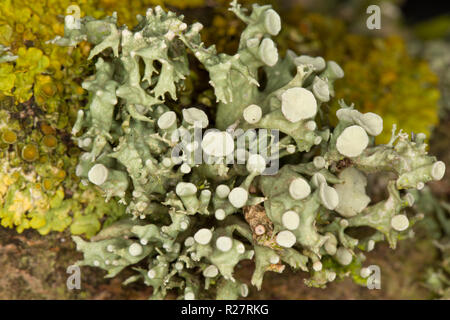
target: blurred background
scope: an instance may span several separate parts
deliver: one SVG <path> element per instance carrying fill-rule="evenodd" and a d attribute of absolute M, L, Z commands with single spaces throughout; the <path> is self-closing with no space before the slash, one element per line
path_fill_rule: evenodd
<path fill-rule="evenodd" d="M 185 15 L 186 22 L 201 21 L 205 26 L 202 35 L 208 45 L 215 44 L 219 52 L 234 53 L 244 25 L 227 10 L 229 0 L 81 0 L 77 1 L 57 0 L 1 0 L 0 8 L 0 48 L 9 47 L 12 54 L 17 54 L 27 62 L 18 67 L 2 55 L 0 67 L 0 103 L 3 121 L 16 112 L 14 100 L 26 107 L 31 100 L 43 114 L 54 114 L 59 116 L 41 116 L 40 131 L 30 131 L 26 139 L 44 141 L 44 149 L 60 150 L 53 158 L 39 159 L 43 169 L 36 169 L 40 175 L 48 177 L 48 184 L 43 186 L 43 194 L 53 201 L 50 209 L 35 210 L 24 197 L 9 203 L 4 190 L 23 182 L 4 172 L 0 176 L 0 264 L 3 270 L 0 276 L 0 299 L 146 299 L 152 291 L 143 284 L 120 285 L 130 275 L 125 271 L 115 279 L 103 279 L 103 271 L 84 267 L 82 275 L 82 290 L 69 292 L 66 288 L 66 267 L 81 258 L 70 238 L 71 234 L 93 235 L 104 225 L 116 219 L 110 212 L 122 210 L 118 208 L 101 209 L 87 203 L 97 200 L 95 191 L 87 189 L 79 199 L 85 199 L 78 212 L 70 212 L 64 208 L 66 202 L 78 196 L 67 195 L 77 154 L 68 136 L 77 108 L 85 102 L 85 94 L 80 86 L 80 77 L 89 73 L 91 66 L 84 62 L 90 48 L 77 48 L 69 58 L 44 42 L 63 32 L 63 21 L 66 8 L 73 3 L 81 7 L 81 15 L 100 17 L 117 10 L 120 23 L 135 24 L 135 15 L 156 4 Z M 377 138 L 378 144 L 389 141 L 391 127 L 394 123 L 409 133 L 427 133 L 430 153 L 450 165 L 450 3 L 404 0 L 280 0 L 259 0 L 258 4 L 271 4 L 280 14 L 284 25 L 278 38 L 278 46 L 283 54 L 288 50 L 333 60 L 343 67 L 346 76 L 336 84 L 336 96 L 330 108 L 337 108 L 339 98 L 353 104 L 361 111 L 378 113 L 384 118 L 384 133 Z M 450 176 L 448 172 L 442 181 L 434 182 L 415 194 L 416 202 L 410 214 L 423 213 L 425 218 L 415 226 L 414 231 L 393 250 L 385 244 L 377 246 L 367 257 L 366 263 L 381 266 L 381 290 L 371 290 L 352 282 L 352 271 L 326 288 L 309 288 L 303 282 L 304 273 L 286 271 L 282 274 L 267 273 L 261 291 L 252 290 L 249 299 L 450 299 Z M 194 101 L 210 107 L 213 103 L 210 88 L 195 83 Z M 366 11 L 370 4 L 380 7 L 380 29 L 368 29 L 366 22 L 370 15 Z M 371 196 L 376 199 L 385 198 L 383 178 L 372 181 Z M 253 266 L 249 261 L 239 265 L 238 277 L 249 283 Z M 15 165 L 26 167 L 38 151 L 29 147 L 26 161 L 7 160 Z M 27 123 L 13 122 L 16 129 L 26 132 Z M 16 72 L 23 74 L 24 67 L 29 75 L 10 79 L 9 74 Z M 241 0 L 242 5 L 249 7 L 257 1 Z M 10 209 L 20 200 L 22 211 Z M 47 222 L 49 213 L 53 214 L 51 223 Z M 6 154 L 7 147 L 3 146 L 2 156 Z"/>

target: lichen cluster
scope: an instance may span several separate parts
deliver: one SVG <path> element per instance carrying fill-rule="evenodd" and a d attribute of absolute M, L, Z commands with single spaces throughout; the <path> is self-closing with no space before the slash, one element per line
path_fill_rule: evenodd
<path fill-rule="evenodd" d="M 103 0 L 89 0 L 77 1 L 76 5 L 68 0 L 24 1 L 1 0 L 0 8 L 0 135 L 2 177 L 0 184 L 0 216 L 2 227 L 16 227 L 19 232 L 31 227 L 43 234 L 53 231 L 61 231 L 70 225 L 72 233 L 91 236 L 100 230 L 102 216 L 119 217 L 125 209 L 113 201 L 105 204 L 96 188 L 79 185 L 75 170 L 79 149 L 70 140 L 70 130 L 75 121 L 77 110 L 81 109 L 87 96 L 79 82 L 91 72 L 92 66 L 87 59 L 91 46 L 86 42 L 75 48 L 58 47 L 48 43 L 55 35 L 62 35 L 64 31 L 64 15 L 80 12 L 80 16 L 89 15 L 99 18 L 112 13 L 113 9 L 119 12 L 123 23 L 135 23 L 135 15 L 151 5 L 160 4 L 175 5 L 182 8 L 201 5 L 204 1 L 161 1 L 155 0 L 139 1 L 138 5 L 131 6 L 129 1 Z"/>
<path fill-rule="evenodd" d="M 254 259 L 255 267 L 251 283 L 259 289 L 266 271 L 282 272 L 286 266 L 309 272 L 308 285 L 321 287 L 345 274 L 353 274 L 362 284 L 371 271 L 363 267 L 364 252 L 372 251 L 378 241 L 387 241 L 393 249 L 420 216 L 408 217 L 403 209 L 412 205 L 414 198 L 407 190 L 423 188 L 425 182 L 441 179 L 445 171 L 444 163 L 427 154 L 424 133 L 410 136 L 393 128 L 390 142 L 375 146 L 374 139 L 383 132 L 383 118 L 371 112 L 363 113 L 340 100 L 335 127 L 328 122 L 328 110 L 338 94 L 334 85 L 345 73 L 335 61 L 288 52 L 282 58 L 273 39 L 281 30 L 281 17 L 269 6 L 253 5 L 250 15 L 234 0 L 230 10 L 247 25 L 241 34 L 237 52 L 233 54 L 218 53 L 214 46 L 206 47 L 200 36 L 201 24 L 186 25 L 183 18 L 158 6 L 138 18 L 138 24 L 132 29 L 117 24 L 117 15 L 99 19 L 85 17 L 78 21 L 66 21 L 64 37 L 56 37 L 53 43 L 71 47 L 86 41 L 93 45 L 88 58 L 95 61 L 95 74 L 84 81 L 81 86 L 90 93 L 87 109 L 79 111 L 72 132 L 74 139 L 83 150 L 75 173 L 83 183 L 99 186 L 107 200 L 117 199 L 126 206 L 127 217 L 104 229 L 89 242 L 74 236 L 78 249 L 84 252 L 84 260 L 78 264 L 98 267 L 107 271 L 107 277 L 113 277 L 130 265 L 138 272 L 125 283 L 141 280 L 153 289 L 152 298 L 164 298 L 172 288 L 185 300 L 212 297 L 222 299 L 248 295 L 249 287 L 234 277 L 234 268 L 243 259 Z M 215 96 L 210 111 L 191 104 L 180 109 L 180 100 L 193 65 L 201 66 L 208 72 L 211 89 Z M 390 172 L 394 177 L 387 185 L 388 199 L 373 204 L 366 193 L 367 174 Z M 369 234 L 351 236 L 349 231 L 362 227 L 371 229 Z"/>
<path fill-rule="evenodd" d="M 91 236 L 100 230 L 100 220 L 104 215 L 119 216 L 123 209 L 115 203 L 105 204 L 96 188 L 79 186 L 74 171 L 79 150 L 71 141 L 69 132 L 76 116 L 76 111 L 81 107 L 86 96 L 78 81 L 89 72 L 89 65 L 86 59 L 90 48 L 87 43 L 75 49 L 58 47 L 45 43 L 57 34 L 63 32 L 63 19 L 58 16 L 72 3 L 68 1 L 11 1 L 5 0 L 0 3 L 0 43 L 2 50 L 0 93 L 0 117 L 2 178 L 0 184 L 0 215 L 2 227 L 16 227 L 19 233 L 28 228 L 37 229 L 42 235 L 52 231 L 62 231 L 70 225 L 73 233 Z M 83 9 L 88 9 L 88 5 L 85 1 Z"/>

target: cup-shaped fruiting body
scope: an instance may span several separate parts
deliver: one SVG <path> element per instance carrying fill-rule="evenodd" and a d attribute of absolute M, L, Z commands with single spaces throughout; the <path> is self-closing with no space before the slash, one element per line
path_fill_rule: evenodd
<path fill-rule="evenodd" d="M 230 133 L 223 131 L 222 132 L 218 131 L 210 131 L 205 134 L 201 143 L 201 146 L 203 150 L 207 155 L 217 157 L 224 157 L 230 154 L 234 151 L 234 142 L 233 138 Z"/>
<path fill-rule="evenodd" d="M 310 195 L 311 191 L 311 188 L 308 182 L 304 179 L 299 177 L 300 178 L 296 178 L 290 183 L 289 188 L 289 193 L 292 198 L 296 200 L 301 200 L 305 198 Z"/>
<path fill-rule="evenodd" d="M 211 240 L 213 235 L 211 230 L 209 229 L 203 228 L 199 230 L 194 234 L 194 240 L 198 243 L 202 245 L 207 245 Z"/>
<path fill-rule="evenodd" d="M 438 161 L 434 163 L 431 169 L 431 176 L 435 181 L 439 181 L 440 180 L 444 177 L 445 173 L 446 167 L 445 163 L 442 161 Z"/>
<path fill-rule="evenodd" d="M 1 137 L 3 142 L 7 144 L 14 144 L 17 140 L 17 134 L 12 130 L 6 129 L 2 131 Z"/>
<path fill-rule="evenodd" d="M 391 226 L 394 230 L 398 231 L 402 231 L 406 230 L 409 226 L 409 221 L 406 215 L 402 214 L 397 214 L 399 215 L 395 215 L 391 220 Z"/>
<path fill-rule="evenodd" d="M 323 157 L 319 156 L 315 156 L 317 157 L 314 157 L 313 162 L 314 166 L 318 169 L 324 168 L 326 165 L 326 161 Z"/>
<path fill-rule="evenodd" d="M 337 139 L 336 142 L 336 147 L 339 153 L 345 156 L 350 157 L 356 157 L 360 155 L 366 148 L 368 146 L 369 140 L 368 136 L 365 130 L 360 126 L 356 125 L 352 125 L 344 129 Z"/>
<path fill-rule="evenodd" d="M 319 187 L 319 195 L 321 202 L 327 209 L 332 210 L 333 210 L 338 206 L 339 202 L 339 196 L 335 188 L 329 186 L 325 183 L 321 183 Z"/>
<path fill-rule="evenodd" d="M 160 129 L 164 130 L 168 130 L 172 129 L 173 131 L 176 127 L 177 123 L 177 118 L 175 112 L 171 111 L 167 111 L 158 118 L 157 124 Z"/>
<path fill-rule="evenodd" d="M 416 188 L 421 186 L 421 183 L 426 182 L 433 180 L 438 181 L 442 179 L 445 174 L 446 167 L 444 162 L 440 161 L 435 162 L 430 164 L 426 164 L 414 169 L 414 170 L 401 174 L 396 183 L 399 189 Z"/>
<path fill-rule="evenodd" d="M 260 58 L 265 64 L 269 66 L 273 66 L 277 63 L 278 59 L 278 51 L 273 41 L 269 38 L 264 38 L 261 42 L 261 43 L 259 47 L 259 54 Z"/>
<path fill-rule="evenodd" d="M 198 210 L 200 206 L 200 202 L 196 195 L 197 191 L 197 187 L 192 183 L 183 182 L 179 182 L 176 187 L 175 191 L 178 196 L 182 201 L 185 207 L 188 211 L 190 214 L 194 214 Z"/>
<path fill-rule="evenodd" d="M 337 261 L 341 264 L 345 266 L 350 264 L 352 262 L 353 258 L 352 253 L 348 249 L 343 247 L 339 247 L 336 252 L 335 257 Z"/>
<path fill-rule="evenodd" d="M 251 154 L 248 159 L 247 162 L 247 170 L 250 172 L 254 172 L 260 174 L 264 172 L 266 168 L 266 162 L 263 156 L 262 156 L 258 154 Z"/>
<path fill-rule="evenodd" d="M 165 13 L 160 6 L 141 17 L 134 29 L 116 28 L 116 17 L 99 20 L 88 18 L 80 20 L 81 28 L 75 38 L 69 29 L 66 43 L 76 43 L 84 39 L 95 45 L 92 55 L 103 54 L 96 67 L 96 76 L 84 82 L 84 87 L 90 92 L 88 108 L 80 112 L 73 132 L 86 131 L 75 139 L 86 152 L 75 172 L 84 180 L 98 184 L 107 196 L 120 193 L 128 214 L 141 219 L 123 219 L 105 232 L 107 240 L 97 240 L 81 246 L 89 265 L 105 268 L 111 275 L 146 258 L 149 270 L 136 268 L 147 285 L 153 286 L 154 297 L 163 298 L 168 287 L 179 285 L 179 294 L 186 299 L 201 299 L 203 290 L 215 285 L 218 297 L 246 296 L 249 288 L 234 279 L 235 266 L 243 259 L 255 259 L 255 271 L 251 282 L 260 288 L 265 271 L 282 272 L 286 266 L 311 272 L 312 277 L 307 284 L 321 287 L 349 268 L 330 270 L 329 257 L 346 266 L 353 262 L 358 266 L 363 259 L 356 250 L 371 250 L 377 241 L 388 240 L 393 247 L 398 236 L 412 224 L 401 210 L 414 202 L 409 195 L 401 196 L 397 189 L 420 185 L 430 180 L 442 178 L 446 166 L 427 155 L 421 136 L 408 142 L 402 133 L 398 135 L 400 143 L 369 148 L 369 136 L 380 134 L 383 120 L 373 113 L 362 114 L 350 107 L 337 111 L 339 122 L 334 130 L 326 120 L 328 108 L 318 109 L 334 96 L 334 81 L 345 74 L 334 61 L 325 62 L 321 57 L 297 56 L 291 51 L 284 59 L 270 36 L 279 33 L 281 25 L 279 15 L 268 6 L 256 6 L 249 17 L 234 0 L 230 9 L 249 26 L 243 31 L 237 53 L 230 55 L 217 52 L 214 47 L 206 48 L 199 34 L 200 24 L 189 26 L 173 13 Z M 365 193 L 367 172 L 394 171 L 399 178 L 389 183 L 389 200 L 368 207 L 369 199 Z M 198 108 L 179 109 L 178 105 L 186 106 L 192 97 L 178 96 L 182 84 L 197 78 L 213 87 L 200 99 L 207 104 L 216 100 L 215 108 L 205 112 Z M 345 229 L 361 226 L 373 228 L 375 234 L 363 239 L 352 238 Z M 186 79 L 190 72 L 189 62 L 196 58 L 206 71 Z M 283 157 L 282 166 L 273 176 L 263 174 L 267 165 Z M 233 145 L 243 129 L 257 129 L 245 137 L 246 146 Z M 272 149 L 263 145 L 266 140 L 273 141 L 283 151 L 270 155 L 262 152 Z M 193 163 L 193 155 L 200 149 L 212 162 Z M 258 134 L 258 129 L 282 131 L 281 137 Z M 217 115 L 213 122 L 207 117 L 211 114 Z M 177 115 L 181 110 L 182 122 L 178 122 Z M 185 141 L 194 134 L 195 141 Z M 125 193 L 133 196 L 129 203 Z M 180 145 L 186 147 L 178 155 Z"/>
<path fill-rule="evenodd" d="M 370 201 L 370 197 L 367 196 L 365 189 L 367 183 L 367 179 L 363 173 L 352 167 L 344 169 L 339 175 L 339 177 L 344 183 L 334 185 L 334 187 L 337 192 L 339 199 L 339 203 L 335 210 L 345 217 L 351 217 L 356 215 L 366 208 Z"/>
<path fill-rule="evenodd" d="M 297 229 L 300 223 L 300 219 L 298 213 L 294 211 L 291 210 L 286 212 L 282 215 L 282 222 L 283 226 L 289 230 L 293 230 Z"/>
<path fill-rule="evenodd" d="M 370 112 L 364 114 L 356 110 L 349 108 L 340 108 L 336 113 L 337 118 L 344 121 L 351 122 L 360 126 L 365 129 L 368 134 L 372 136 L 377 136 L 382 132 L 383 128 L 383 119 L 378 115 L 374 113 Z"/>
<path fill-rule="evenodd" d="M 208 126 L 209 122 L 208 118 L 205 112 L 197 108 L 194 107 L 186 109 L 183 109 L 182 114 L 183 112 L 183 118 L 185 122 L 193 126 L 198 124 L 201 128 L 205 128 Z"/>
<path fill-rule="evenodd" d="M 284 231 L 280 231 L 277 235 L 275 239 L 276 239 L 276 243 L 281 246 L 286 248 L 290 248 L 295 245 L 296 241 L 296 237 L 295 236 L 291 231 L 285 230 Z"/>
<path fill-rule="evenodd" d="M 216 239 L 216 247 L 220 250 L 224 252 L 227 252 L 232 248 L 233 242 L 232 238 L 226 236 L 222 236 Z"/>
<path fill-rule="evenodd" d="M 108 174 L 109 172 L 105 165 L 99 163 L 92 166 L 88 173 L 88 180 L 96 185 L 102 185 L 108 178 Z"/>
<path fill-rule="evenodd" d="M 330 94 L 329 87 L 328 83 L 324 80 L 316 76 L 313 81 L 312 90 L 315 96 L 319 101 L 324 102 L 328 102 L 330 99 Z"/>
<path fill-rule="evenodd" d="M 314 117 L 317 112 L 317 102 L 313 94 L 308 90 L 304 88 L 299 87 L 295 87 L 286 90 L 281 96 L 282 103 L 281 108 L 283 115 L 291 122 L 298 122 L 298 121 Z"/>
<path fill-rule="evenodd" d="M 38 159 L 39 157 L 39 151 L 36 145 L 32 144 L 27 144 L 22 148 L 21 155 L 23 159 L 27 161 L 32 162 Z"/>
<path fill-rule="evenodd" d="M 247 190 L 241 187 L 237 187 L 232 189 L 228 196 L 228 199 L 231 204 L 236 208 L 240 208 L 244 207 L 247 202 L 248 198 L 249 195 Z"/>
<path fill-rule="evenodd" d="M 226 185 L 225 184 L 221 184 L 216 187 L 216 194 L 219 198 L 223 199 L 227 198 L 230 192 L 230 188 Z"/>
<path fill-rule="evenodd" d="M 326 68 L 326 63 L 324 59 L 321 57 L 313 57 L 305 55 L 301 55 L 297 57 L 295 57 L 294 62 L 297 65 L 302 65 L 300 64 L 307 65 L 312 65 L 316 71 L 321 71 Z"/>
<path fill-rule="evenodd" d="M 344 72 L 342 68 L 334 61 L 331 61 L 331 60 L 327 62 L 327 65 L 325 70 L 322 75 L 330 80 L 332 80 L 339 79 L 344 77 Z"/>
<path fill-rule="evenodd" d="M 268 33 L 274 36 L 278 35 L 281 29 L 281 21 L 280 17 L 276 11 L 272 9 L 270 9 L 265 12 L 264 21 L 264 25 Z"/>
<path fill-rule="evenodd" d="M 208 278 L 212 278 L 216 277 L 219 273 L 219 272 L 216 266 L 214 265 L 210 265 L 204 269 L 203 272 L 204 277 Z"/>
<path fill-rule="evenodd" d="M 143 253 L 143 249 L 141 245 L 137 243 L 134 243 L 130 245 L 129 250 L 130 255 L 134 256 L 138 256 L 142 254 Z"/>

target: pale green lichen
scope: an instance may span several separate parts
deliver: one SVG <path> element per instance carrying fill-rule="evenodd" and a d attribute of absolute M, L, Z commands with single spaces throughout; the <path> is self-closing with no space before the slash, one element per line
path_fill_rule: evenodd
<path fill-rule="evenodd" d="M 233 0 L 230 10 L 248 25 L 242 33 L 238 51 L 233 55 L 217 53 L 214 46 L 206 48 L 200 37 L 201 24 L 186 25 L 180 16 L 157 7 L 138 17 L 139 24 L 131 30 L 124 26 L 116 26 L 116 15 L 100 20 L 88 17 L 80 19 L 80 29 L 74 29 L 72 24 L 66 24 L 64 38 L 56 38 L 54 43 L 71 46 L 84 39 L 94 44 L 89 58 L 96 60 L 96 73 L 82 84 L 90 96 L 87 109 L 79 112 L 73 131 L 75 141 L 83 150 L 76 172 L 85 184 L 92 183 L 99 186 L 107 199 L 118 198 L 127 205 L 128 219 L 112 224 L 89 242 L 74 236 L 78 249 L 84 252 L 84 260 L 78 264 L 100 267 L 112 277 L 129 265 L 134 265 L 138 274 L 128 279 L 126 283 L 140 279 L 153 288 L 153 298 L 164 298 L 169 289 L 177 289 L 180 298 L 195 299 L 214 296 L 221 299 L 248 295 L 248 287 L 234 278 L 234 268 L 241 260 L 254 259 L 256 266 L 251 283 L 260 289 L 265 271 L 282 272 L 286 265 L 312 273 L 307 285 L 322 287 L 336 278 L 337 264 L 355 274 L 360 271 L 364 258 L 360 251 L 371 251 L 377 242 L 387 240 L 392 248 L 419 217 L 407 218 L 402 209 L 412 205 L 412 197 L 405 191 L 422 186 L 425 182 L 442 179 L 446 165 L 427 154 L 423 134 L 411 138 L 401 131 L 393 134 L 389 144 L 374 146 L 374 139 L 383 129 L 382 119 L 375 114 L 359 112 L 341 102 L 338 125 L 333 128 L 326 123 L 326 102 L 334 97 L 334 81 L 344 76 L 342 69 L 333 61 L 297 55 L 290 51 L 282 58 L 271 38 L 280 31 L 278 15 L 268 6 L 254 5 L 250 16 Z M 181 112 L 176 108 L 178 95 L 189 75 L 188 56 L 190 52 L 207 71 L 217 101 L 215 122 L 201 109 L 191 106 Z M 366 174 L 388 171 L 396 177 L 388 183 L 389 198 L 370 206 L 365 194 Z M 346 228 L 363 226 L 373 229 L 373 234 L 358 239 L 346 233 Z M 357 194 L 358 201 L 353 208 L 339 203 L 350 194 Z M 267 164 L 278 160 L 281 168 L 271 175 L 265 175 Z M 193 150 L 202 150 L 208 159 L 198 162 Z M 236 148 L 235 139 L 244 136 L 248 144 Z M 201 141 L 189 141 L 180 149 L 187 137 L 199 134 Z M 246 129 L 270 129 L 258 136 Z M 281 138 L 278 142 L 271 130 L 281 131 Z M 223 161 L 235 157 L 244 164 Z M 205 133 L 202 140 L 202 129 L 219 129 Z M 259 146 L 258 155 L 251 146 Z"/>

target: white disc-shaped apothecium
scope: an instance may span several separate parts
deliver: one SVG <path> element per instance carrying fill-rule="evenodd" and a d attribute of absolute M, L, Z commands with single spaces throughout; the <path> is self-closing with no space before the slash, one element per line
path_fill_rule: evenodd
<path fill-rule="evenodd" d="M 243 110 L 243 116 L 245 121 L 251 124 L 253 124 L 259 122 L 262 116 L 262 109 L 258 105 L 252 104 L 251 104 Z"/>
<path fill-rule="evenodd" d="M 247 297 L 249 293 L 249 289 L 247 284 L 243 283 L 245 284 L 241 284 L 240 289 L 240 295 L 243 297 Z"/>
<path fill-rule="evenodd" d="M 294 211 L 290 210 L 284 213 L 282 217 L 282 223 L 284 227 L 290 230 L 294 230 L 297 229 L 300 223 L 300 219 L 298 214 Z"/>
<path fill-rule="evenodd" d="M 378 115 L 374 113 L 370 112 L 363 114 L 358 114 L 360 115 L 354 117 L 355 123 L 359 125 L 365 129 L 368 134 L 372 136 L 376 136 L 380 134 L 383 130 L 383 119 Z"/>
<path fill-rule="evenodd" d="M 334 188 L 329 186 L 325 183 L 321 183 L 319 189 L 319 196 L 322 203 L 327 209 L 332 210 L 333 210 L 338 206 L 339 202 L 339 197 L 337 192 Z"/>
<path fill-rule="evenodd" d="M 278 52 L 276 47 L 273 41 L 269 38 L 264 38 L 261 43 L 259 49 L 259 54 L 261 59 L 265 64 L 269 66 L 273 66 L 277 63 L 278 59 Z"/>
<path fill-rule="evenodd" d="M 307 122 L 306 121 L 305 128 L 310 131 L 314 131 L 317 127 L 317 125 L 315 121 L 311 120 Z"/>
<path fill-rule="evenodd" d="M 151 279 L 155 278 L 156 274 L 156 271 L 152 269 L 151 269 L 147 272 L 147 276 Z"/>
<path fill-rule="evenodd" d="M 164 158 L 162 161 L 162 165 L 165 167 L 170 167 L 172 164 L 172 160 L 169 158 Z"/>
<path fill-rule="evenodd" d="M 311 65 L 314 67 L 315 71 L 319 71 L 323 70 L 326 66 L 326 64 L 325 60 L 321 57 L 313 57 L 306 55 L 300 55 L 294 59 L 294 63 L 298 66 L 299 65 Z"/>
<path fill-rule="evenodd" d="M 336 147 L 339 153 L 345 156 L 350 157 L 354 157 L 358 156 L 365 150 L 368 145 L 369 141 L 368 136 L 365 130 L 361 126 L 353 125 L 348 127 L 341 133 L 337 139 L 336 143 Z"/>
<path fill-rule="evenodd" d="M 197 187 L 192 183 L 183 182 L 179 182 L 176 187 L 176 194 L 181 197 L 186 196 L 190 196 L 196 194 L 197 190 Z"/>
<path fill-rule="evenodd" d="M 293 123 L 305 119 L 311 118 L 315 116 L 317 112 L 317 102 L 313 94 L 309 90 L 299 87 L 295 87 L 287 90 L 281 95 L 281 110 L 286 119 Z"/>
<path fill-rule="evenodd" d="M 104 165 L 99 163 L 100 164 L 96 164 L 89 170 L 88 175 L 88 177 L 89 181 L 97 185 L 101 185 L 107 180 L 108 176 L 108 170 Z"/>
<path fill-rule="evenodd" d="M 266 162 L 263 156 L 262 156 L 258 154 L 251 154 L 248 159 L 246 167 L 249 172 L 255 172 L 259 174 L 261 174 L 266 168 Z"/>
<path fill-rule="evenodd" d="M 272 264 L 278 264 L 280 260 L 280 257 L 278 255 L 274 255 L 270 257 L 269 262 Z"/>
<path fill-rule="evenodd" d="M 230 250 L 232 248 L 233 242 L 231 238 L 226 236 L 222 236 L 216 239 L 216 247 L 221 251 L 226 252 Z"/>
<path fill-rule="evenodd" d="M 290 154 L 294 153 L 296 150 L 296 146 L 292 144 L 290 144 L 286 146 L 286 151 Z"/>
<path fill-rule="evenodd" d="M 216 157 L 224 157 L 230 154 L 234 151 L 234 141 L 232 136 L 230 133 L 223 131 L 211 131 L 206 133 L 206 134 L 203 138 L 201 145 L 204 152 L 208 155 Z"/>
<path fill-rule="evenodd" d="M 191 168 L 187 163 L 183 163 L 180 167 L 180 171 L 185 174 L 187 174 L 191 172 Z"/>
<path fill-rule="evenodd" d="M 197 108 L 193 107 L 193 108 L 182 109 L 183 118 L 186 122 L 192 125 L 197 124 L 202 128 L 206 128 L 208 126 L 209 122 L 208 117 L 205 112 Z"/>
<path fill-rule="evenodd" d="M 437 161 L 437 162 L 433 164 L 431 174 L 433 179 L 436 180 L 441 180 L 443 177 L 445 173 L 446 167 L 445 163 L 442 161 Z"/>
<path fill-rule="evenodd" d="M 143 249 L 141 245 L 138 243 L 134 243 L 129 246 L 129 250 L 128 250 L 131 256 L 138 256 L 142 254 L 143 253 Z"/>
<path fill-rule="evenodd" d="M 236 247 L 237 251 L 239 254 L 243 254 L 245 251 L 245 246 L 241 243 L 239 243 Z"/>
<path fill-rule="evenodd" d="M 339 79 L 344 77 L 344 72 L 342 68 L 334 61 L 331 60 L 327 62 L 327 66 L 329 71 L 330 77 L 334 78 L 335 79 Z"/>
<path fill-rule="evenodd" d="M 326 276 L 328 281 L 330 282 L 334 281 L 336 277 L 336 273 L 332 271 L 328 271 Z"/>
<path fill-rule="evenodd" d="M 289 248 L 293 246 L 296 242 L 296 238 L 294 234 L 290 231 L 286 230 L 279 232 L 276 237 L 276 241 L 280 246 Z"/>
<path fill-rule="evenodd" d="M 289 193 L 292 198 L 296 200 L 300 200 L 305 198 L 310 195 L 311 191 L 311 187 L 305 179 L 298 177 L 300 178 L 296 178 L 290 183 L 289 188 Z"/>
<path fill-rule="evenodd" d="M 281 28 L 281 21 L 280 17 L 276 11 L 272 9 L 270 9 L 266 11 L 264 19 L 264 25 L 268 33 L 274 36 L 275 36 L 280 32 Z"/>
<path fill-rule="evenodd" d="M 188 247 L 192 246 L 195 242 L 194 238 L 193 237 L 188 237 L 184 242 L 184 244 L 187 248 Z"/>
<path fill-rule="evenodd" d="M 187 292 L 184 297 L 185 300 L 195 300 L 195 294 L 192 292 Z"/>
<path fill-rule="evenodd" d="M 362 278 L 366 278 L 370 276 L 371 272 L 370 269 L 366 268 L 361 268 L 360 271 L 360 275 Z"/>
<path fill-rule="evenodd" d="M 326 183 L 326 179 L 325 179 L 324 175 L 318 172 L 317 172 L 312 176 L 311 181 L 314 187 L 318 188 L 322 183 Z"/>
<path fill-rule="evenodd" d="M 246 203 L 248 199 L 248 191 L 245 189 L 241 187 L 237 187 L 233 189 L 232 189 L 228 196 L 228 199 L 232 205 L 236 208 L 242 208 Z"/>
<path fill-rule="evenodd" d="M 391 226 L 394 230 L 399 231 L 403 231 L 407 229 L 409 225 L 409 221 L 406 215 L 402 214 L 397 214 L 399 215 L 395 215 L 391 220 Z"/>
<path fill-rule="evenodd" d="M 157 124 L 159 128 L 164 130 L 169 128 L 175 124 L 176 124 L 176 118 L 177 120 L 176 113 L 172 111 L 169 111 L 164 113 L 158 118 Z"/>
<path fill-rule="evenodd" d="M 315 261 L 313 264 L 313 270 L 317 272 L 322 270 L 322 263 L 319 261 Z"/>
<path fill-rule="evenodd" d="M 350 264 L 353 258 L 353 257 L 350 251 L 347 249 L 343 247 L 339 247 L 336 252 L 335 256 L 338 262 L 343 265 L 345 266 Z"/>
<path fill-rule="evenodd" d="M 203 272 L 203 276 L 208 278 L 212 278 L 217 276 L 219 272 L 217 267 L 215 265 L 211 265 L 207 267 L 206 267 Z"/>
<path fill-rule="evenodd" d="M 204 245 L 208 244 L 211 240 L 212 236 L 212 231 L 208 229 L 204 228 L 202 228 L 196 232 L 194 236 L 194 240 L 198 243 Z"/>
<path fill-rule="evenodd" d="M 316 156 L 315 158 L 314 156 L 313 162 L 314 166 L 318 169 L 324 168 L 326 164 L 325 158 L 321 156 Z"/>
<path fill-rule="evenodd" d="M 216 190 L 216 194 L 219 198 L 224 199 L 228 196 L 230 192 L 230 188 L 226 185 L 225 184 L 221 184 L 217 186 Z"/>

